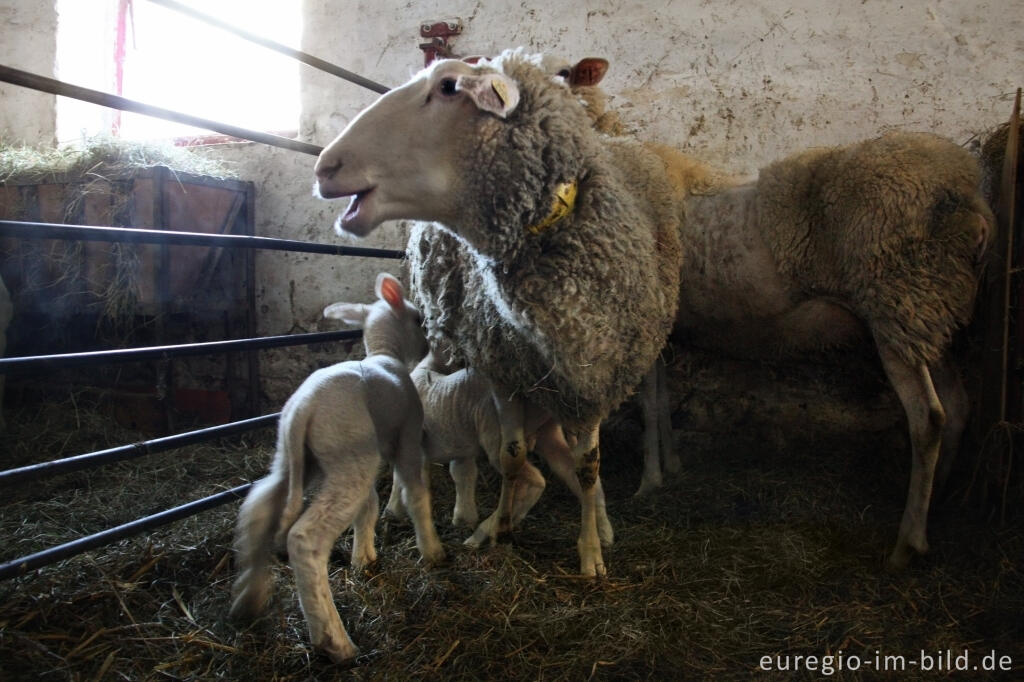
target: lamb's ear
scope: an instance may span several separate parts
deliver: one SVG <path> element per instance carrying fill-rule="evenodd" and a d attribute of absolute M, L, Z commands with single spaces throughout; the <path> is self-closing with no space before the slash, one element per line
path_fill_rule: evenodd
<path fill-rule="evenodd" d="M 570 75 L 569 82 L 571 86 L 594 86 L 598 85 L 605 75 L 609 67 L 609 62 L 602 58 L 583 58 L 573 67 Z"/>
<path fill-rule="evenodd" d="M 396 315 L 403 315 L 405 310 L 404 290 L 400 282 L 393 276 L 387 273 L 380 273 L 377 278 L 376 283 L 375 290 L 378 297 L 388 303 L 389 306 Z"/>
<path fill-rule="evenodd" d="M 349 325 L 359 326 L 365 322 L 369 308 L 367 304 L 337 302 L 329 305 L 324 310 L 322 315 L 326 318 L 339 320 Z"/>
<path fill-rule="evenodd" d="M 499 73 L 487 73 L 479 75 L 465 75 L 457 77 L 456 90 L 465 92 L 475 103 L 482 110 L 490 112 L 504 119 L 515 109 L 519 102 L 519 91 L 517 83 L 509 77 Z"/>

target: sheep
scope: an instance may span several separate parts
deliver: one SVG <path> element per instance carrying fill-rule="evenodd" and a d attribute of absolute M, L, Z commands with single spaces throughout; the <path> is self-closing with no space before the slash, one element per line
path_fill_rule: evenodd
<path fill-rule="evenodd" d="M 577 545 L 582 575 L 605 575 L 601 541 L 611 542 L 611 530 L 599 501 L 599 426 L 603 417 L 626 398 L 653 365 L 674 320 L 680 273 L 679 218 L 662 160 L 633 141 L 603 137 L 592 129 L 586 112 L 563 82 L 555 82 L 538 65 L 540 60 L 516 50 L 475 66 L 453 60 L 437 61 L 363 111 L 323 152 L 315 165 L 316 189 L 321 198 L 354 197 L 335 225 L 341 231 L 364 236 L 388 219 L 434 221 L 457 236 L 467 255 L 451 294 L 424 315 L 432 347 L 453 349 L 455 361 L 481 371 L 495 386 L 502 426 L 503 493 L 501 526 L 506 526 L 511 502 L 506 494 L 524 458 L 527 430 L 566 442 L 580 490 L 581 528 Z"/>
<path fill-rule="evenodd" d="M 377 301 L 372 304 L 333 304 L 324 311 L 325 316 L 364 326 L 365 360 L 340 363 L 318 370 L 305 380 L 285 404 L 279 422 L 277 449 L 269 475 L 254 484 L 240 509 L 235 542 L 238 571 L 230 613 L 236 619 L 250 620 L 264 610 L 272 585 L 270 562 L 272 547 L 286 546 L 312 643 L 338 663 L 355 658 L 357 651 L 333 604 L 327 577 L 327 563 L 334 540 L 351 525 L 355 526 L 350 565 L 358 569 L 375 561 L 374 530 L 378 504 L 375 482 L 382 459 L 391 462 L 404 490 L 404 503 L 412 515 L 418 548 L 425 561 L 436 564 L 445 555 L 431 517 L 429 490 L 422 480 L 420 440 L 424 415 L 407 367 L 426 352 L 426 340 L 419 326 L 419 312 L 405 300 L 403 286 L 392 276 L 381 272 L 376 283 Z M 310 475 L 308 464 L 314 465 L 322 481 L 304 512 L 303 495 Z"/>
<path fill-rule="evenodd" d="M 906 413 L 912 444 L 911 482 L 896 544 L 887 561 L 894 569 L 906 566 L 913 554 L 927 552 L 926 521 L 937 461 L 943 462 L 940 477 L 948 470 L 966 422 L 968 405 L 965 389 L 947 354 L 952 335 L 971 316 L 982 256 L 993 227 L 993 217 L 979 191 L 980 169 L 969 153 L 949 141 L 927 133 L 896 132 L 842 147 L 809 150 L 768 165 L 754 181 L 714 186 L 685 198 L 681 239 L 686 266 L 682 272 L 673 340 L 748 357 L 795 356 L 856 343 L 872 343 Z"/>
<path fill-rule="evenodd" d="M 433 352 L 429 352 L 412 372 L 411 377 L 418 391 L 424 412 L 423 451 L 427 462 L 442 463 L 447 461 L 456 492 L 452 524 L 475 527 L 479 519 L 475 499 L 475 489 L 477 474 L 476 458 L 482 452 L 495 469 L 500 471 L 501 430 L 492 387 L 485 377 L 471 368 L 453 369 Z M 522 475 L 515 481 L 521 488 L 511 493 L 517 505 L 512 514 L 513 523 L 518 523 L 538 500 L 546 485 L 543 475 L 530 462 L 524 462 Z M 386 509 L 388 516 L 402 518 L 406 515 L 401 500 L 401 482 L 396 478 Z M 466 540 L 466 545 L 479 546 L 484 538 L 478 532 Z M 497 520 L 493 518 L 484 522 L 483 528 L 489 529 Z"/>

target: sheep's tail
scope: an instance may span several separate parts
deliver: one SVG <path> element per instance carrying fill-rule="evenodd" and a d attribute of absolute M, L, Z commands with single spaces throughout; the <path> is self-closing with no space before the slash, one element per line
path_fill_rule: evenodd
<path fill-rule="evenodd" d="M 285 547 L 287 533 L 298 519 L 303 510 L 306 451 L 306 436 L 310 417 L 308 405 L 298 405 L 296 409 L 283 411 L 280 421 L 275 469 L 280 467 L 279 475 L 286 479 L 287 495 L 284 507 L 279 517 L 279 523 L 274 543 L 277 548 Z"/>

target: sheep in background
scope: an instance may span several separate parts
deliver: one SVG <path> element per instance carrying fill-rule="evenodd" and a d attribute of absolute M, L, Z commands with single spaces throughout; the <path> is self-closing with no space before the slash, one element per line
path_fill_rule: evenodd
<path fill-rule="evenodd" d="M 993 218 L 979 192 L 979 167 L 969 153 L 949 141 L 924 133 L 891 133 L 878 138 L 842 147 L 809 150 L 767 166 L 753 182 L 718 188 L 687 198 L 681 239 L 685 258 L 675 330 L 676 340 L 747 357 L 797 355 L 858 342 L 874 342 L 886 373 L 907 414 L 913 453 L 908 498 L 889 565 L 903 567 L 914 552 L 927 552 L 926 520 L 937 460 L 952 461 L 967 419 L 966 390 L 947 356 L 951 335 L 971 317 L 981 257 L 993 226 Z"/>
<path fill-rule="evenodd" d="M 428 563 L 442 560 L 444 553 L 431 517 L 429 491 L 422 479 L 420 441 L 424 416 L 407 368 L 427 350 L 416 309 L 404 299 L 404 290 L 395 278 L 382 272 L 376 283 L 377 302 L 370 304 L 333 304 L 323 314 L 364 328 L 365 360 L 340 363 L 314 372 L 287 401 L 280 416 L 277 451 L 269 475 L 256 483 L 242 504 L 236 530 L 238 576 L 233 586 L 232 618 L 251 619 L 263 611 L 271 593 L 271 548 L 286 546 L 313 645 L 325 651 L 336 663 L 354 658 L 357 652 L 335 608 L 326 574 L 330 549 L 340 534 L 354 524 L 351 565 L 357 569 L 375 561 L 374 527 L 379 510 L 375 482 L 383 460 L 391 462 L 404 490 L 404 505 L 411 511 L 419 552 Z M 323 480 L 304 512 L 303 495 L 314 473 Z"/>
<path fill-rule="evenodd" d="M 576 97 L 537 66 L 538 61 L 515 50 L 475 67 L 452 59 L 436 62 L 362 112 L 321 155 L 315 169 L 322 198 L 354 197 L 337 224 L 340 229 L 363 236 L 388 219 L 434 220 L 461 237 L 472 256 L 469 267 L 458 270 L 460 302 L 450 296 L 440 305 L 441 315 L 425 313 L 428 334 L 434 348 L 452 347 L 456 361 L 481 371 L 495 386 L 503 429 L 501 526 L 506 524 L 511 506 L 506 494 L 525 457 L 526 430 L 536 424 L 536 432 L 566 437 L 581 492 L 580 566 L 584 575 L 605 574 L 600 540 L 611 541 L 610 526 L 600 520 L 598 427 L 603 417 L 626 398 L 652 366 L 670 330 L 679 289 L 678 217 L 662 160 L 634 142 L 599 136 Z"/>

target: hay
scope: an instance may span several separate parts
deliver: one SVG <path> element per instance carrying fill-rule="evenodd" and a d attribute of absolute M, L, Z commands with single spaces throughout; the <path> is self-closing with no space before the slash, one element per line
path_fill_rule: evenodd
<path fill-rule="evenodd" d="M 132 198 L 130 182 L 141 170 L 160 166 L 168 168 L 175 176 L 182 173 L 221 179 L 235 179 L 239 175 L 222 161 L 215 159 L 202 149 L 177 147 L 169 144 L 127 141 L 107 136 L 99 136 L 81 140 L 77 145 L 54 148 L 15 146 L 0 141 L 0 185 L 18 186 L 54 184 L 65 185 L 61 221 L 71 224 L 81 224 L 85 203 L 88 197 L 100 194 L 107 202 L 108 224 L 128 226 L 125 221 Z M 139 300 L 140 259 L 137 244 L 110 244 L 111 263 L 107 277 L 96 297 L 101 321 L 106 320 L 124 335 L 128 333 Z M 83 248 L 81 242 L 56 242 L 48 250 L 46 264 L 23 263 L 22 268 L 47 267 L 58 275 L 56 279 L 37 277 L 38 290 L 30 287 L 19 292 L 23 297 L 45 290 L 58 309 L 75 310 L 88 288 L 85 281 Z M 9 257 L 38 260 L 38 254 L 16 252 Z M 25 219 L 24 215 L 13 214 L 2 217 L 13 220 Z"/>
<path fill-rule="evenodd" d="M 460 545 L 467 532 L 451 528 L 452 486 L 443 467 L 431 467 L 436 520 L 450 558 L 442 567 L 420 566 L 411 527 L 379 524 L 378 563 L 365 572 L 348 568 L 349 536 L 336 545 L 330 572 L 336 604 L 362 655 L 345 677 L 362 680 L 449 679 L 787 679 L 793 675 L 758 672 L 760 657 L 792 654 L 873 657 L 969 650 L 974 664 L 991 651 L 1013 657 L 1015 678 L 1024 671 L 1024 527 L 1018 520 L 996 529 L 954 507 L 936 508 L 931 525 L 932 552 L 901 575 L 883 569 L 903 505 L 910 458 L 892 456 L 875 435 L 844 434 L 776 447 L 748 427 L 728 433 L 681 432 L 685 471 L 648 499 L 632 498 L 639 476 L 637 425 L 622 420 L 604 434 L 602 471 L 617 542 L 605 552 L 610 578 L 598 581 L 575 576 L 578 505 L 552 477 L 539 505 L 506 544 L 474 552 Z M 279 565 L 274 599 L 265 617 L 243 629 L 225 621 L 233 572 L 230 546 L 236 504 L 0 584 L 0 679 L 221 679 L 336 680 L 343 672 L 310 647 L 288 566 Z M 5 492 L 0 518 L 5 558 L 226 488 L 263 473 L 271 452 L 271 430 L 238 444 L 186 449 Z M 16 465 L 56 449 L 65 455 L 133 440 L 79 404 L 77 413 L 66 406 L 15 410 L 0 444 Z M 480 509 L 494 508 L 497 477 L 481 466 Z M 842 681 L 874 676 L 845 670 L 831 676 Z M 912 667 L 887 679 L 929 677 Z"/>
<path fill-rule="evenodd" d="M 129 141 L 103 135 L 84 139 L 73 145 L 54 148 L 9 145 L 0 139 L 0 184 L 32 184 L 77 183 L 93 180 L 111 181 L 129 179 L 142 168 L 164 166 L 176 173 L 186 173 L 224 179 L 235 179 L 239 175 L 224 162 L 215 158 L 202 148 L 184 148 L 162 143 Z"/>

